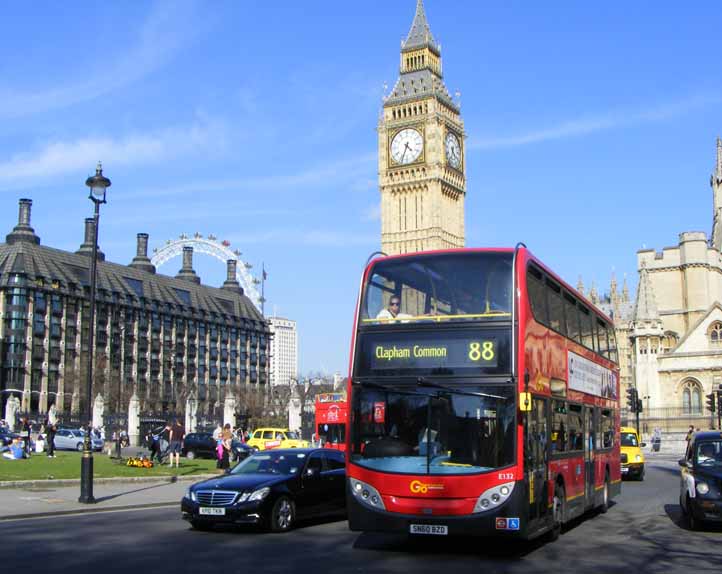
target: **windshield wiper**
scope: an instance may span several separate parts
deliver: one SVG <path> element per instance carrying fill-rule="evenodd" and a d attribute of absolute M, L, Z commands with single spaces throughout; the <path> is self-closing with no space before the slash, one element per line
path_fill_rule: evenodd
<path fill-rule="evenodd" d="M 478 392 L 466 391 L 462 391 L 436 383 L 422 377 L 417 377 L 417 386 L 424 388 L 431 388 L 445 391 L 464 396 L 471 396 L 507 400 L 507 397 Z"/>

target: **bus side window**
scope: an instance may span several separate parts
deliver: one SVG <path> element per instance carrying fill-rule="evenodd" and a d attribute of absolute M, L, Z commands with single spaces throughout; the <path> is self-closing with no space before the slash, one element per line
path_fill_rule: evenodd
<path fill-rule="evenodd" d="M 546 290 L 542 281 L 543 277 L 540 271 L 535 268 L 530 266 L 527 275 L 527 287 L 533 314 L 536 320 L 540 323 L 546 325 L 550 324 L 548 316 Z"/>
<path fill-rule="evenodd" d="M 546 283 L 549 300 L 549 325 L 551 328 L 564 335 L 566 334 L 566 328 L 563 303 L 561 295 L 561 287 L 557 284 L 549 279 L 547 279 Z"/>
<path fill-rule="evenodd" d="M 602 448 L 612 448 L 614 441 L 613 419 L 611 411 L 607 409 L 603 409 L 601 412 L 601 421 L 602 443 Z"/>
<path fill-rule="evenodd" d="M 564 401 L 558 401 L 556 400 L 552 402 L 552 441 L 551 446 L 552 452 L 565 452 L 567 449 L 567 419 L 566 406 Z"/>
<path fill-rule="evenodd" d="M 580 312 L 579 314 L 582 344 L 592 350 L 594 349 L 593 336 L 593 330 L 592 317 L 589 309 L 580 305 L 578 308 Z"/>

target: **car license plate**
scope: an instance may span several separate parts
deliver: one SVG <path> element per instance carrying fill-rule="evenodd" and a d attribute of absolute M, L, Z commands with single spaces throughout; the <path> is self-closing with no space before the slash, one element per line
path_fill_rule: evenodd
<path fill-rule="evenodd" d="M 628 473 L 628 467 L 622 466 L 621 471 L 624 474 Z"/>
<path fill-rule="evenodd" d="M 445 525 L 438 525 L 416 524 L 410 524 L 410 533 L 413 534 L 438 535 L 448 535 L 448 527 Z"/>
<path fill-rule="evenodd" d="M 221 516 L 225 515 L 225 508 L 215 508 L 199 507 L 199 515 L 208 515 Z"/>

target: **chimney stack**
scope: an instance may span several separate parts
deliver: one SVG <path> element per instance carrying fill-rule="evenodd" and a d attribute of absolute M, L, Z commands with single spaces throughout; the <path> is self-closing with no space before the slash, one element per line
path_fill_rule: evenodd
<path fill-rule="evenodd" d="M 19 200 L 19 208 L 18 223 L 13 229 L 11 233 L 6 236 L 6 243 L 11 244 L 17 242 L 27 242 L 40 244 L 40 238 L 35 234 L 34 229 L 30 226 L 32 200 L 24 198 Z"/>
<path fill-rule="evenodd" d="M 193 269 L 192 261 L 193 255 L 193 246 L 183 246 L 183 264 L 181 269 L 176 276 L 176 278 L 189 281 L 197 284 L 201 284 L 201 279 L 197 275 Z"/>
<path fill-rule="evenodd" d="M 237 260 L 233 259 L 229 259 L 227 262 L 227 278 L 223 284 L 222 288 L 228 290 L 233 291 L 242 295 L 244 292 L 237 279 L 236 280 L 237 266 Z"/>
<path fill-rule="evenodd" d="M 76 252 L 78 254 L 86 255 L 92 257 L 93 249 L 93 243 L 95 235 L 95 218 L 85 218 L 85 224 L 84 241 Z M 105 256 L 102 251 L 98 247 L 97 253 L 98 261 L 105 261 Z"/>
<path fill-rule="evenodd" d="M 148 241 L 149 235 L 146 233 L 137 233 L 137 252 L 129 266 L 137 269 L 151 273 L 155 273 L 156 269 L 148 257 Z"/>

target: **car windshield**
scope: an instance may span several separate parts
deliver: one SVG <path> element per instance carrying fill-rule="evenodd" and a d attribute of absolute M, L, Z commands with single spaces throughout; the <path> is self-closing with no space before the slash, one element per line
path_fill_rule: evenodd
<path fill-rule="evenodd" d="M 361 306 L 361 326 L 428 321 L 509 320 L 511 316 L 512 266 L 513 254 L 504 252 L 476 252 L 474 253 L 421 255 L 410 257 L 384 259 L 375 264 L 368 277 Z"/>
<path fill-rule="evenodd" d="M 251 456 L 234 468 L 230 473 L 243 475 L 252 474 L 268 474 L 291 475 L 298 474 L 303 466 L 306 457 L 305 453 L 263 452 Z"/>
<path fill-rule="evenodd" d="M 714 466 L 722 466 L 722 440 L 715 440 L 698 443 L 696 446 L 696 464 L 709 467 Z"/>
<path fill-rule="evenodd" d="M 350 461 L 366 468 L 388 472 L 415 474 L 467 474 L 484 472 L 511 464 L 514 460 L 515 424 L 515 393 L 512 385 L 477 385 L 445 383 L 444 387 L 429 382 L 427 386 L 405 385 L 383 387 L 375 384 L 359 384 L 353 395 Z"/>
<path fill-rule="evenodd" d="M 622 432 L 621 435 L 621 446 L 632 447 L 637 447 L 639 446 L 637 437 L 636 433 Z"/>

